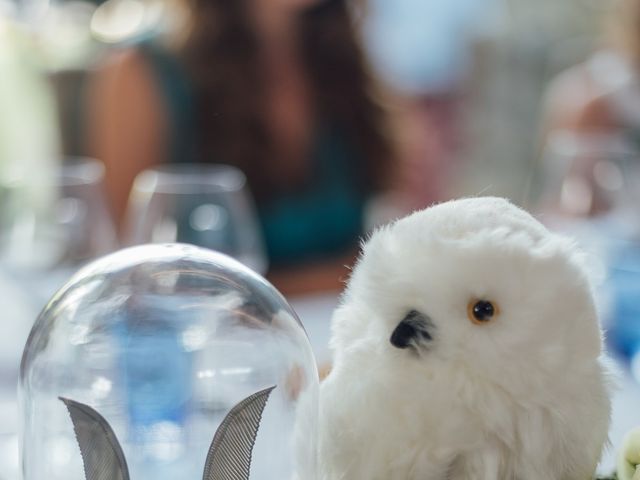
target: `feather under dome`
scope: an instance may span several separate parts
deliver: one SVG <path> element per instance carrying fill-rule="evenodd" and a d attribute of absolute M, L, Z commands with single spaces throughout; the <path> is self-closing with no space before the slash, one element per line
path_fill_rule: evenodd
<path fill-rule="evenodd" d="M 308 407 L 316 404 L 318 380 L 314 358 L 304 329 L 285 299 L 267 281 L 239 263 L 219 253 L 185 245 L 148 245 L 120 251 L 97 261 L 81 270 L 56 294 L 38 318 L 26 345 L 21 367 L 20 390 L 22 413 L 22 460 L 24 480 L 72 480 L 110 478 L 181 480 L 202 478 L 205 467 L 222 474 L 224 465 L 210 465 L 212 459 L 224 458 L 224 446 L 212 454 L 214 435 L 233 435 L 258 436 L 247 452 L 252 479 L 292 478 L 295 473 L 295 433 L 300 422 L 300 399 L 305 398 L 306 449 L 313 452 L 318 409 Z M 89 470 L 103 468 L 107 457 L 127 468 L 125 474 Z"/>

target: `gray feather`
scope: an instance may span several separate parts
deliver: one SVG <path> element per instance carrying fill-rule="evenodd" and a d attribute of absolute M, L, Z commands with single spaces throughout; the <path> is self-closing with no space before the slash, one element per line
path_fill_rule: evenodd
<path fill-rule="evenodd" d="M 268 398 L 275 386 L 253 394 L 240 402 L 229 412 L 217 430 L 208 453 L 202 480 L 249 480 L 252 454 L 261 420 Z"/>
<path fill-rule="evenodd" d="M 83 461 L 85 476 L 86 480 L 129 480 L 129 474 L 126 460 L 116 436 L 109 424 L 99 413 L 87 405 L 68 399 L 60 397 L 61 401 L 65 403 L 72 420 L 77 441 L 79 445 Z"/>

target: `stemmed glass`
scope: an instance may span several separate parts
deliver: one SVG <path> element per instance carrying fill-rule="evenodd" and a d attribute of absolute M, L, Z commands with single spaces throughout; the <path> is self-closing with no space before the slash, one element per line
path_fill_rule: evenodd
<path fill-rule="evenodd" d="M 60 286 L 55 279 L 70 273 L 86 262 L 114 250 L 117 246 L 114 227 L 105 202 L 103 191 L 104 167 L 98 160 L 87 158 L 71 158 L 64 160 L 60 166 L 52 172 L 52 176 L 35 184 L 24 179 L 15 180 L 5 185 L 4 192 L 6 199 L 0 215 L 2 222 L 2 244 L 0 261 L 13 275 L 30 277 L 31 285 L 35 279 L 44 289 L 41 293 L 45 299 Z"/>
<path fill-rule="evenodd" d="M 245 175 L 237 168 L 225 165 L 205 165 L 184 164 L 163 166 L 142 172 L 135 180 L 128 206 L 125 241 L 129 245 L 174 242 L 187 243 L 223 252 L 237 259 L 259 273 L 265 273 L 267 264 L 262 237 L 252 197 L 248 190 Z"/>
<path fill-rule="evenodd" d="M 16 388 L 21 354 L 31 326 L 37 315 L 52 295 L 83 263 L 114 250 L 117 246 L 114 228 L 106 206 L 102 190 L 104 171 L 102 164 L 96 160 L 87 158 L 67 158 L 57 167 L 30 177 L 7 179 L 0 182 L 0 303 L 4 312 L 0 324 L 0 378 L 0 477 L 11 474 L 11 464 L 17 469 L 17 425 Z"/>
<path fill-rule="evenodd" d="M 541 216 L 548 224 L 577 238 L 585 250 L 592 254 L 590 263 L 593 270 L 598 270 L 598 260 L 607 283 L 597 290 L 608 341 L 613 351 L 627 361 L 635 377 L 640 381 L 640 310 L 637 300 L 640 296 L 640 152 L 637 144 L 622 132 L 557 132 L 551 137 L 546 150 L 546 184 L 544 200 L 551 206 Z"/>
<path fill-rule="evenodd" d="M 640 153 L 637 146 L 621 133 L 613 132 L 580 132 L 558 131 L 551 134 L 543 155 L 542 209 L 563 217 L 606 217 L 619 219 L 621 215 L 637 217 L 632 208 L 640 199 Z"/>
<path fill-rule="evenodd" d="M 162 166 L 140 173 L 134 182 L 130 197 L 125 225 L 124 240 L 129 245 L 152 243 L 187 243 L 219 251 L 234 257 L 258 273 L 265 273 L 266 260 L 254 204 L 247 187 L 245 175 L 234 167 L 222 165 L 197 165 L 183 164 Z M 145 396 L 135 392 L 145 393 L 138 386 L 153 385 L 154 371 L 158 367 L 152 356 L 135 352 L 163 351 L 163 361 L 173 367 L 161 369 L 162 389 L 151 389 L 153 397 L 160 395 L 167 398 L 183 394 L 191 388 L 189 371 L 195 367 L 189 355 L 170 345 L 180 345 L 183 341 L 176 332 L 168 328 L 161 328 L 152 334 L 136 335 L 128 332 L 120 337 L 129 346 L 123 353 L 122 364 L 135 365 L 134 375 L 130 375 L 128 391 L 138 396 L 128 398 L 133 406 Z M 209 379 L 202 394 L 207 400 L 203 405 L 215 404 L 228 393 L 213 379 Z M 188 312 L 175 310 L 174 299 L 166 299 L 163 304 L 154 303 L 154 308 L 168 308 L 169 317 L 181 316 L 182 322 L 198 322 L 188 316 Z M 239 343 L 230 348 L 224 343 L 215 349 L 227 362 L 238 356 Z M 134 407 L 129 417 L 132 429 L 138 430 L 136 423 L 141 417 Z M 181 412 L 165 412 L 161 414 L 180 418 Z"/>
<path fill-rule="evenodd" d="M 23 178 L 4 182 L 0 188 L 0 283 L 8 286 L 0 290 L 0 304 L 4 304 L 8 325 L 2 325 L 3 331 L 25 332 L 29 330 L 32 321 L 54 292 L 83 264 L 116 248 L 115 232 L 105 202 L 102 190 L 104 171 L 102 164 L 96 160 L 88 158 L 71 158 L 65 160 L 47 176 L 40 176 L 37 181 Z M 7 334 L 0 341 L 0 347 L 6 340 L 18 356 L 23 344 Z"/>

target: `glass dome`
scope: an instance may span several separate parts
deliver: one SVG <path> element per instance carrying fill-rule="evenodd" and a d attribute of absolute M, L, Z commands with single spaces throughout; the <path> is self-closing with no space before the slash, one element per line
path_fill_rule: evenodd
<path fill-rule="evenodd" d="M 115 480 L 119 479 L 194 480 L 201 478 L 308 479 L 313 477 L 316 447 L 318 378 L 314 358 L 304 329 L 285 299 L 265 280 L 235 260 L 218 253 L 184 244 L 136 246 L 107 256 L 82 269 L 51 300 L 37 320 L 26 345 L 21 365 L 20 398 L 23 419 L 21 445 L 23 480 Z M 297 452 L 305 452 L 305 472 L 300 471 Z M 202 474 L 209 467 L 209 477 Z"/>

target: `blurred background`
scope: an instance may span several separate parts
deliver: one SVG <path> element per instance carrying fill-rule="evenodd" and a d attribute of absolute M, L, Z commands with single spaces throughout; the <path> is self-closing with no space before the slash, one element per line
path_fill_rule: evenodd
<path fill-rule="evenodd" d="M 640 0 L 235 0 L 0 0 L 0 303 L 2 307 L 0 347 L 0 479 L 17 478 L 15 393 L 19 358 L 31 324 L 52 294 L 84 263 L 127 245 L 179 241 L 212 248 L 232 255 L 264 275 L 299 308 L 300 316 L 322 316 L 326 325 L 363 236 L 375 226 L 432 203 L 462 196 L 489 195 L 506 197 L 529 210 L 550 227 L 575 236 L 590 254 L 610 349 L 619 360 L 632 393 L 620 401 L 623 409 L 636 411 L 640 363 Z"/>

